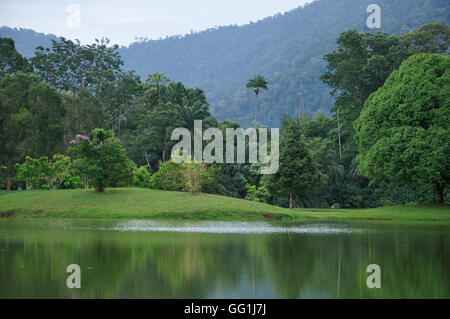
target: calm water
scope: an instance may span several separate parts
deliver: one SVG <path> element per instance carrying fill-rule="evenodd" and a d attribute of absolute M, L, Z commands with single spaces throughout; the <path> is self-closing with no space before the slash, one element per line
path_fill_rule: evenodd
<path fill-rule="evenodd" d="M 0 298 L 235 298 L 450 298 L 450 226 L 392 225 L 378 223 L 334 223 L 320 222 L 291 225 L 268 223 L 207 222 L 177 222 L 81 220 L 28 220 L 0 219 Z M 66 284 L 66 266 L 73 263 L 81 266 L 81 289 L 67 289 Z M 366 285 L 368 264 L 378 264 L 381 268 L 381 289 L 369 289 Z"/>

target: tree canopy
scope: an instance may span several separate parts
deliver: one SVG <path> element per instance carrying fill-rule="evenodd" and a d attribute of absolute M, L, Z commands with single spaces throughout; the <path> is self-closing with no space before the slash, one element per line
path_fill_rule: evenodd
<path fill-rule="evenodd" d="M 356 139 L 359 145 L 359 153 L 357 157 L 361 173 L 373 180 L 391 179 L 400 181 L 435 185 L 435 202 L 443 202 L 442 193 L 444 188 L 450 180 L 450 57 L 433 54 L 418 54 L 412 56 L 404 62 L 398 70 L 392 73 L 381 88 L 371 95 L 365 104 L 360 116 L 355 124 L 356 134 Z"/>

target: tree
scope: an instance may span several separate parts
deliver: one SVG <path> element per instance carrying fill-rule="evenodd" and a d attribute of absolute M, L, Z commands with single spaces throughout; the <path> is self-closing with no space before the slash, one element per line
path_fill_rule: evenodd
<path fill-rule="evenodd" d="M 96 192 L 103 192 L 107 186 L 116 185 L 122 180 L 127 179 L 131 179 L 134 168 L 127 156 L 124 148 L 115 137 L 113 131 L 106 131 L 102 129 L 94 129 L 90 136 L 78 135 L 71 142 L 72 146 L 70 150 L 81 162 L 86 168 L 86 173 L 95 189 Z"/>
<path fill-rule="evenodd" d="M 16 51 L 15 46 L 13 39 L 9 38 L 0 38 L 0 78 L 6 74 L 13 74 L 17 72 L 17 71 L 21 71 L 25 73 L 32 72 L 32 66 L 28 63 L 27 59 L 23 57 Z"/>
<path fill-rule="evenodd" d="M 254 90 L 256 99 L 255 112 L 254 126 L 257 127 L 257 119 L 258 101 L 258 97 L 259 91 L 261 88 L 267 90 L 268 90 L 268 84 L 264 77 L 260 75 L 258 75 L 253 77 L 253 78 L 249 80 L 246 86 L 248 88 L 253 88 Z"/>
<path fill-rule="evenodd" d="M 440 22 L 436 22 L 434 23 L 426 24 L 422 26 L 417 30 L 403 35 L 402 37 L 407 46 L 419 52 L 424 53 L 436 53 L 443 54 L 448 52 L 448 48 L 450 44 L 450 27 L 444 23 Z"/>
<path fill-rule="evenodd" d="M 5 75 L 0 81 L 0 141 L 0 163 L 7 167 L 8 175 L 7 189 L 11 189 L 11 177 L 14 172 L 14 164 L 23 161 L 27 155 L 36 158 L 43 156 L 50 156 L 62 150 L 62 145 L 64 130 L 62 122 L 65 113 L 60 94 L 53 88 L 39 80 L 35 74 L 25 74 L 19 71 L 12 75 Z"/>
<path fill-rule="evenodd" d="M 179 112 L 177 111 L 176 107 L 169 103 L 170 104 L 162 104 L 157 108 L 150 110 L 144 110 L 142 117 L 140 118 L 136 133 L 136 142 L 144 157 L 148 157 L 148 153 L 155 153 L 158 159 L 164 162 L 167 160 L 167 155 L 170 154 L 171 148 L 176 142 L 171 141 L 171 135 L 173 130 L 178 127 L 182 127 L 182 123 Z"/>
<path fill-rule="evenodd" d="M 35 71 L 39 77 L 58 89 L 68 91 L 68 90 L 76 92 L 81 88 L 86 87 L 95 95 L 100 93 L 103 86 L 114 80 L 121 71 L 121 66 L 123 63 L 118 52 L 118 45 L 109 46 L 109 39 L 96 40 L 94 44 L 82 46 L 78 40 L 74 42 L 65 38 L 61 37 L 59 41 L 52 40 L 52 48 L 37 47 L 34 56 L 30 59 Z"/>
<path fill-rule="evenodd" d="M 28 156 L 27 156 L 23 164 L 16 164 L 17 175 L 18 179 L 26 182 L 26 189 L 38 189 L 45 185 L 48 188 L 55 190 L 61 187 L 67 178 L 71 176 L 70 158 L 56 153 L 50 161 L 46 155 L 36 160 Z"/>
<path fill-rule="evenodd" d="M 381 88 L 371 95 L 365 104 L 360 116 L 355 124 L 356 134 L 356 140 L 359 145 L 359 153 L 357 157 L 360 172 L 374 181 L 387 179 L 426 185 L 434 185 L 435 193 L 434 199 L 436 203 L 443 203 L 443 191 L 450 179 L 450 123 L 450 57 L 433 54 L 418 54 L 411 57 L 404 62 L 398 70 L 392 73 Z"/>
<path fill-rule="evenodd" d="M 337 95 L 334 110 L 337 118 L 338 130 L 339 153 L 342 158 L 342 143 L 353 143 L 353 122 L 357 119 L 368 96 L 382 85 L 391 72 L 398 68 L 403 60 L 413 54 L 412 50 L 408 49 L 399 37 L 388 35 L 384 33 L 370 34 L 371 33 L 361 34 L 354 30 L 350 30 L 340 34 L 337 40 L 338 49 L 325 55 L 324 58 L 327 63 L 327 71 L 323 73 L 320 79 L 332 88 L 331 95 Z"/>
<path fill-rule="evenodd" d="M 317 165 L 314 161 L 307 146 L 303 140 L 299 119 L 294 119 L 287 115 L 282 120 L 280 143 L 280 166 L 278 171 L 274 175 L 270 175 L 268 183 L 268 187 L 271 194 L 289 195 L 289 207 L 294 208 L 294 194 L 299 194 L 321 183 L 322 177 L 318 169 Z"/>
<path fill-rule="evenodd" d="M 197 194 L 202 188 L 210 179 L 205 163 L 198 163 L 192 160 L 188 163 L 181 163 L 181 166 L 184 179 L 184 190 L 191 193 L 193 195 Z"/>
<path fill-rule="evenodd" d="M 161 87 L 164 87 L 170 81 L 165 75 L 161 73 L 156 72 L 148 76 L 146 83 L 150 85 L 150 87 L 155 89 L 156 91 L 157 97 L 155 105 L 159 105 L 161 102 Z"/>
<path fill-rule="evenodd" d="M 83 135 L 87 135 L 93 130 L 104 126 L 105 118 L 102 105 L 98 98 L 97 98 L 90 93 L 88 89 L 82 87 L 78 93 L 68 92 L 61 92 L 62 101 L 66 114 L 64 121 L 64 131 L 65 145 L 68 145 L 70 139 L 78 133 Z"/>

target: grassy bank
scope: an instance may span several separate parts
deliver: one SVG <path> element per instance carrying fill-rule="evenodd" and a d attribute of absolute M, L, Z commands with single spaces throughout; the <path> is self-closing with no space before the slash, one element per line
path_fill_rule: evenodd
<path fill-rule="evenodd" d="M 53 217 L 76 218 L 132 218 L 210 220 L 278 220 L 291 221 L 309 219 L 352 219 L 398 221 L 431 222 L 439 222 L 450 223 L 450 205 L 427 205 L 386 207 L 371 209 L 298 209 L 291 210 L 270 205 L 233 198 L 206 194 L 192 196 L 186 193 L 134 188 L 121 188 L 119 189 L 108 189 L 103 193 L 96 193 L 91 190 L 28 191 L 20 191 L 2 192 L 0 199 L 0 216 L 7 217 Z"/>
<path fill-rule="evenodd" d="M 127 218 L 186 219 L 199 220 L 203 219 L 214 220 L 261 220 L 272 219 L 281 220 L 292 219 L 288 210 L 270 205 L 217 195 L 201 194 L 194 196 L 187 193 L 135 188 L 121 188 L 115 189 L 109 188 L 103 193 L 96 193 L 92 190 L 27 191 L 15 192 L 0 196 L 0 214 L 9 216 L 26 217 L 30 216 L 41 217 L 94 218 Z"/>

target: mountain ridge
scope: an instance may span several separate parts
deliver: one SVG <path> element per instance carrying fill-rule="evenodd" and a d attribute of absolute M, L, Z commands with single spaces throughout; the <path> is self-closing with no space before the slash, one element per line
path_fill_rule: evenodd
<path fill-rule="evenodd" d="M 286 113 L 304 112 L 311 116 L 315 114 L 330 114 L 330 110 L 333 105 L 333 98 L 329 94 L 330 89 L 318 79 L 326 67 L 322 56 L 336 48 L 335 40 L 341 32 L 351 29 L 355 29 L 360 32 L 382 32 L 398 35 L 415 30 L 423 24 L 440 21 L 449 24 L 450 6 L 446 0 L 380 0 L 376 2 L 381 8 L 382 25 L 380 29 L 367 29 L 366 20 L 369 15 L 365 10 L 372 0 L 317 0 L 312 3 L 241 26 L 232 25 L 209 29 L 180 36 L 171 36 L 164 39 L 135 42 L 126 47 L 122 46 L 119 51 L 125 63 L 125 69 L 134 70 L 144 79 L 153 72 L 163 73 L 172 80 L 182 82 L 186 85 L 203 89 L 211 105 L 211 112 L 219 120 L 233 120 L 246 127 L 253 124 L 254 100 L 254 93 L 245 87 L 246 82 L 255 74 L 262 74 L 269 81 L 269 91 L 260 94 L 260 111 L 258 115 L 259 124 L 274 127 L 279 126 L 279 119 Z M 24 54 L 24 45 L 13 35 L 18 51 Z M 2 28 L 0 28 L 0 36 L 5 36 Z"/>

